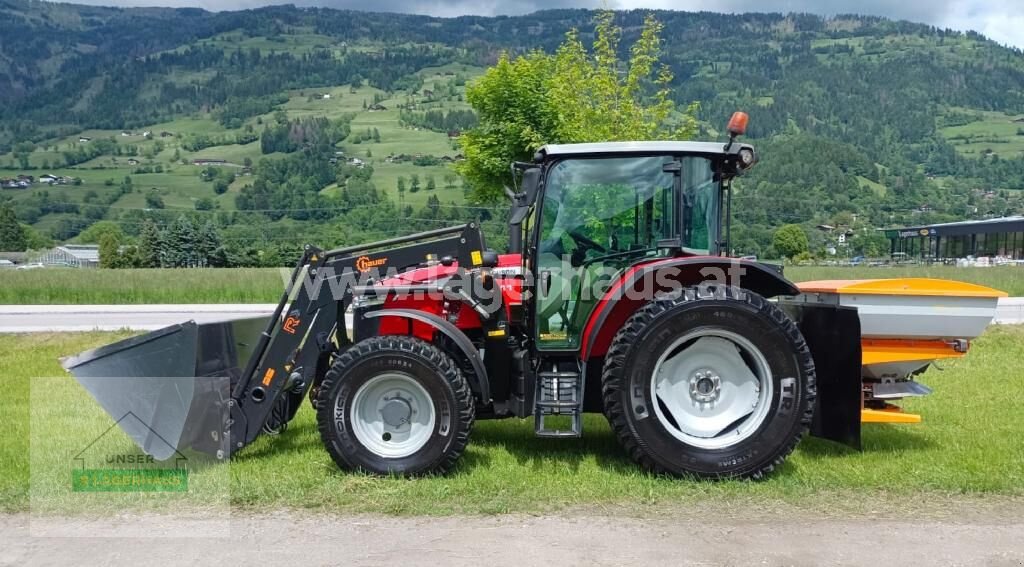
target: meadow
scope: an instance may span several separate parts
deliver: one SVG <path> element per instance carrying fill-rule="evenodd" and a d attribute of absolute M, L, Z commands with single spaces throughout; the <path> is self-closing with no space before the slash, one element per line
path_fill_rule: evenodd
<path fill-rule="evenodd" d="M 259 143 L 215 145 L 191 152 L 183 146 L 188 136 L 233 137 L 250 131 L 259 134 L 275 117 L 277 110 L 247 119 L 239 128 L 229 129 L 220 124 L 212 112 L 200 112 L 170 121 L 137 128 L 125 135 L 119 130 L 86 130 L 78 134 L 43 141 L 27 158 L 31 169 L 22 171 L 13 153 L 0 154 L 0 178 L 20 174 L 69 176 L 81 179 L 81 185 L 35 185 L 29 190 L 0 190 L 0 199 L 9 198 L 16 204 L 47 190 L 52 201 L 79 205 L 91 190 L 101 197 L 118 191 L 123 179 L 131 176 L 133 191 L 120 196 L 110 206 L 105 218 L 121 223 L 126 229 L 138 228 L 119 218 L 127 211 L 147 209 L 146 195 L 155 191 L 170 211 L 193 211 L 198 200 L 211 198 L 217 210 L 236 211 L 235 197 L 244 185 L 253 183 L 253 177 L 239 175 L 225 194 L 216 195 L 212 184 L 199 176 L 204 168 L 190 164 L 194 159 L 218 159 L 233 164 L 231 171 L 239 173 L 245 160 L 280 159 L 281 153 L 262 154 Z M 419 102 L 421 111 L 428 108 L 449 110 L 469 108 L 460 98 L 465 89 L 460 87 L 458 96 L 428 103 L 404 90 L 389 94 L 369 86 L 336 85 L 322 88 L 287 91 L 288 100 L 279 107 L 291 119 L 314 116 L 332 119 L 351 118 L 352 136 L 340 144 L 348 157 L 358 157 L 375 169 L 371 180 L 379 190 L 397 203 L 420 209 L 433 194 L 444 204 L 465 202 L 461 183 L 446 188 L 445 177 L 453 172 L 450 164 L 417 166 L 408 161 L 391 163 L 384 158 L 393 154 L 446 156 L 453 157 L 460 152 L 447 134 L 401 126 L 399 104 Z M 245 38 L 235 34 L 223 34 L 201 42 L 227 49 L 253 49 L 303 52 L 323 44 L 325 37 L 314 34 L 290 35 L 286 43 L 271 42 L 265 38 Z M 82 136 L 95 140 L 111 138 L 119 145 L 135 147 L 137 156 L 102 155 L 72 167 L 56 166 L 63 163 L 62 153 L 93 142 L 80 142 Z M 459 63 L 419 70 L 424 90 L 435 90 L 452 80 L 456 73 L 468 79 L 480 74 L 484 69 Z M 77 214 L 52 213 L 41 216 L 32 226 L 63 241 L 70 236 L 60 222 L 71 219 L 79 231 L 91 223 Z M 400 196 L 397 191 L 398 177 L 404 177 L 408 186 L 413 175 L 420 177 L 421 190 Z M 355 134 L 376 128 L 381 141 L 355 143 Z M 387 110 L 372 113 L 365 108 L 379 98 Z M 321 189 L 324 195 L 337 195 L 341 190 L 336 184 Z M 139 168 L 161 166 L 161 173 L 136 173 Z M 428 177 L 434 178 L 437 190 L 426 191 Z M 188 84 L 189 76 L 171 76 L 170 80 Z M 149 130 L 151 137 L 141 135 Z"/>
<path fill-rule="evenodd" d="M 1019 157 L 1024 151 L 1024 116 L 990 112 L 977 112 L 981 119 L 966 124 L 942 128 L 940 132 L 952 143 L 959 153 L 969 157 L 980 157 L 989 151 L 1003 158 Z"/>
<path fill-rule="evenodd" d="M 45 269 L 31 270 L 0 270 L 0 304 L 134 304 L 157 303 L 274 303 L 279 299 L 283 284 L 282 269 L 277 268 L 101 270 Z M 948 266 L 852 267 L 832 267 L 795 266 L 785 268 L 786 276 L 795 282 L 825 279 L 852 279 L 922 277 L 958 280 L 984 285 L 1005 291 L 1012 296 L 1024 296 L 1024 268 L 1009 267 L 987 268 L 959 268 Z M 444 194 L 446 190 L 438 189 L 437 193 Z"/>
<path fill-rule="evenodd" d="M 1024 369 L 1017 363 L 1024 355 L 1024 327 L 994 327 L 976 341 L 970 355 L 928 371 L 918 379 L 936 390 L 931 396 L 906 402 L 907 409 L 924 414 L 922 425 L 865 425 L 862 452 L 812 438 L 805 439 L 783 467 L 765 481 L 702 482 L 653 476 L 640 471 L 625 455 L 601 415 L 587 415 L 583 438 L 568 440 L 535 439 L 530 419 L 476 423 L 466 454 L 449 476 L 414 479 L 379 478 L 339 471 L 321 446 L 313 412 L 305 403 L 289 430 L 277 437 L 263 436 L 226 464 L 190 466 L 188 494 L 87 494 L 71 492 L 68 470 L 74 456 L 110 426 L 111 421 L 81 387 L 61 370 L 57 358 L 126 337 L 126 333 L 0 335 L 0 371 L 6 388 L 0 406 L 6 425 L 0 433 L 0 512 L 70 513 L 139 509 L 226 506 L 235 510 L 297 508 L 335 512 L 410 515 L 544 513 L 565 509 L 614 509 L 642 515 L 645 510 L 700 506 L 716 508 L 754 504 L 777 510 L 790 504 L 835 512 L 845 510 L 902 515 L 933 503 L 938 507 L 955 498 L 1024 498 L 1024 415 L 1019 406 L 1024 397 Z M 133 452 L 131 441 L 116 428 L 110 442 L 114 450 Z"/>

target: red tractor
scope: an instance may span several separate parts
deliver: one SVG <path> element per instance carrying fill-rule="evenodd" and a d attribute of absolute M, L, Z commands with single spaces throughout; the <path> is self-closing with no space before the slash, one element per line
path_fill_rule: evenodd
<path fill-rule="evenodd" d="M 816 435 L 857 445 L 862 405 L 861 332 L 856 308 L 807 300 L 776 266 L 727 258 L 731 181 L 758 162 L 753 147 L 734 141 L 746 124 L 741 112 L 731 121 L 729 142 L 619 142 L 544 146 L 529 163 L 515 163 L 509 253 L 489 252 L 475 223 L 330 251 L 307 247 L 272 318 L 259 321 L 260 334 L 251 320 L 209 325 L 181 324 L 80 355 L 64 364 L 145 450 L 160 459 L 187 448 L 226 458 L 264 433 L 281 433 L 307 396 L 313 401 L 324 446 L 342 469 L 385 474 L 444 473 L 456 463 L 468 444 L 475 419 L 533 418 L 537 436 L 573 438 L 583 435 L 583 413 L 603 412 L 630 458 L 652 472 L 703 477 L 761 477 L 781 463 L 811 427 Z M 145 425 L 124 426 L 129 411 Z M 147 396 L 145 417 L 141 417 L 139 396 Z"/>

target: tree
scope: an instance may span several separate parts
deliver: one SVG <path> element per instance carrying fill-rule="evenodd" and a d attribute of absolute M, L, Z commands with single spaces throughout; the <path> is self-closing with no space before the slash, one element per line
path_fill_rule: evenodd
<path fill-rule="evenodd" d="M 443 177 L 446 189 L 454 189 L 456 180 L 457 180 L 457 176 L 451 173 L 445 173 L 444 177 Z"/>
<path fill-rule="evenodd" d="M 426 178 L 426 191 L 434 191 L 436 188 L 436 183 L 433 175 L 428 175 Z"/>
<path fill-rule="evenodd" d="M 105 233 L 100 237 L 99 248 L 99 262 L 100 268 L 110 269 L 119 267 L 120 261 L 120 251 L 121 241 L 115 233 Z"/>
<path fill-rule="evenodd" d="M 195 210 L 206 211 L 213 210 L 216 206 L 214 200 L 208 197 L 203 197 L 195 201 L 194 206 Z"/>
<path fill-rule="evenodd" d="M 466 159 L 455 167 L 474 187 L 473 199 L 482 203 L 501 199 L 511 161 L 526 161 L 544 144 L 600 141 L 678 139 L 692 138 L 697 132 L 697 103 L 692 103 L 679 115 L 670 97 L 671 71 L 659 64 L 661 24 L 651 15 L 646 18 L 640 36 L 631 48 L 629 61 L 625 64 L 618 59 L 619 42 L 622 30 L 614 25 L 614 12 L 602 11 L 596 17 L 595 40 L 592 53 L 587 51 L 576 30 L 570 31 L 554 56 L 537 51 L 512 59 L 506 54 L 467 90 L 467 98 L 479 117 L 479 125 L 463 133 L 459 141 Z"/>
<path fill-rule="evenodd" d="M 98 244 L 102 243 L 103 237 L 111 234 L 118 243 L 124 240 L 125 236 L 123 231 L 118 223 L 111 221 L 100 221 L 91 225 L 79 234 L 77 238 L 80 243 L 87 244 Z"/>
<path fill-rule="evenodd" d="M 404 176 L 399 176 L 397 180 L 397 190 L 399 195 L 399 199 L 404 201 L 404 195 L 406 191 L 406 182 Z"/>
<path fill-rule="evenodd" d="M 220 238 L 215 226 L 211 221 L 208 220 L 196 236 L 195 252 L 199 265 L 205 267 L 219 267 L 225 265 L 226 261 L 226 255 L 221 245 Z"/>
<path fill-rule="evenodd" d="M 161 260 L 163 241 L 161 232 L 152 220 L 147 219 L 144 223 L 140 232 L 139 238 L 138 253 L 140 267 L 147 268 L 156 268 L 161 266 Z"/>
<path fill-rule="evenodd" d="M 145 201 L 147 208 L 154 209 L 164 209 L 165 205 L 159 193 L 154 189 L 147 193 L 145 197 Z"/>
<path fill-rule="evenodd" d="M 181 215 L 172 225 L 168 231 L 165 243 L 166 256 L 165 265 L 169 267 L 191 267 L 196 265 L 196 258 L 195 249 L 196 235 L 194 225 L 186 216 Z"/>
<path fill-rule="evenodd" d="M 30 159 L 30 155 L 36 148 L 35 144 L 26 141 L 15 144 L 12 150 L 12 155 L 19 163 L 21 169 L 31 169 Z"/>
<path fill-rule="evenodd" d="M 415 173 L 411 175 L 410 188 L 410 193 L 417 193 L 420 189 L 420 182 L 419 175 Z"/>
<path fill-rule="evenodd" d="M 793 224 L 788 224 L 781 227 L 774 233 L 773 240 L 773 245 L 776 250 L 785 257 L 790 259 L 798 255 L 809 251 L 809 243 L 807 235 L 799 225 Z"/>
<path fill-rule="evenodd" d="M 7 203 L 0 205 L 0 251 L 8 251 L 21 252 L 26 250 L 27 246 L 27 241 L 25 232 L 17 220 L 14 210 Z"/>
<path fill-rule="evenodd" d="M 26 241 L 26 246 L 28 250 L 41 250 L 51 247 L 53 243 L 52 239 L 42 234 L 29 225 L 22 224 L 22 229 L 25 235 Z"/>

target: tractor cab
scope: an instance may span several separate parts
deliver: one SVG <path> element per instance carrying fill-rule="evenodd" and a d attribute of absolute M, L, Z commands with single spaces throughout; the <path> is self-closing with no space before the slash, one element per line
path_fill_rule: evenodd
<path fill-rule="evenodd" d="M 522 222 L 514 223 L 512 242 L 526 241 L 523 270 L 535 276 L 538 284 L 538 301 L 535 313 L 539 346 L 544 349 L 578 348 L 582 331 L 596 303 L 620 274 L 632 266 L 660 258 L 719 255 L 727 250 L 730 181 L 757 161 L 752 146 L 738 143 L 692 142 L 613 142 L 543 146 L 537 153 L 533 164 L 518 164 L 523 171 L 523 203 L 517 204 Z"/>

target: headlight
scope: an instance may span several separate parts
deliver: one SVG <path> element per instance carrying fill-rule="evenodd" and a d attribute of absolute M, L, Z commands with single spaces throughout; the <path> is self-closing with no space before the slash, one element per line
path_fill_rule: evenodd
<path fill-rule="evenodd" d="M 747 169 L 755 164 L 756 160 L 755 154 L 753 150 L 749 148 L 742 148 L 738 153 L 739 165 L 741 169 Z"/>

